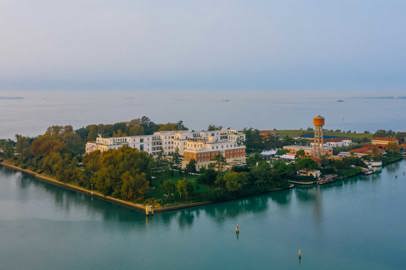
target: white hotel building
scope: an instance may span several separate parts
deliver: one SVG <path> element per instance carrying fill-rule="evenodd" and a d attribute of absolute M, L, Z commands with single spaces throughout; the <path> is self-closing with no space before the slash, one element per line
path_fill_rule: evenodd
<path fill-rule="evenodd" d="M 227 163 L 234 165 L 245 164 L 245 134 L 232 129 L 224 129 L 215 131 L 168 131 L 156 132 L 152 135 L 148 135 L 121 137 L 114 137 L 106 138 L 98 137 L 95 142 L 88 142 L 86 145 L 86 154 L 97 150 L 102 152 L 121 147 L 126 146 L 140 150 L 155 156 L 161 153 L 164 155 L 169 155 L 177 151 L 183 158 L 182 166 L 185 167 L 188 162 L 193 159 L 196 161 L 196 165 L 198 169 L 205 167 L 212 163 L 215 156 L 221 154 L 225 158 Z"/>

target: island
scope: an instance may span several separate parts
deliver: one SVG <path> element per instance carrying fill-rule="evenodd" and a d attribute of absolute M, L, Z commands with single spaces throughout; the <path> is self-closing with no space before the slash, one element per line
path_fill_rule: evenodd
<path fill-rule="evenodd" d="M 313 127 L 303 130 L 261 130 L 250 128 L 238 130 L 211 125 L 205 130 L 199 131 L 189 130 L 182 121 L 171 123 L 157 124 L 145 116 L 131 121 L 109 124 L 93 124 L 76 130 L 71 126 L 50 126 L 43 135 L 35 137 L 16 135 L 15 139 L 0 140 L 0 159 L 3 166 L 30 174 L 43 181 L 98 197 L 105 200 L 144 211 L 149 215 L 155 212 L 170 210 L 229 200 L 292 188 L 296 186 L 321 185 L 344 180 L 358 175 L 379 173 L 382 167 L 401 159 L 405 149 L 406 133 L 378 130 L 375 134 L 325 129 L 325 118 L 317 115 L 313 120 Z"/>

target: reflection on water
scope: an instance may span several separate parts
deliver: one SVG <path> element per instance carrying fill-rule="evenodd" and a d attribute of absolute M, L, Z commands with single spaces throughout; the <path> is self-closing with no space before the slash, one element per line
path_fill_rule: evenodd
<path fill-rule="evenodd" d="M 2 238 L 0 245 L 0 269 L 36 269 L 40 270 L 65 269 L 170 269 L 223 269 L 225 265 L 232 265 L 233 269 L 267 269 L 271 263 L 274 269 L 346 269 L 350 270 L 369 269 L 389 270 L 404 269 L 404 251 L 406 219 L 404 213 L 406 182 L 406 162 L 389 166 L 378 175 L 358 177 L 329 185 L 295 189 L 228 202 L 163 213 L 147 218 L 143 213 L 71 191 L 66 190 L 5 169 L 0 169 L 0 234 Z M 297 261 L 297 248 L 302 248 L 305 255 L 300 266 Z M 242 229 L 238 242 L 234 230 L 236 224 L 240 224 Z"/>
<path fill-rule="evenodd" d="M 391 164 L 386 167 L 387 172 L 391 174 L 395 173 L 396 172 L 400 169 L 401 165 L 402 164 L 397 162 L 392 164 Z"/>
<path fill-rule="evenodd" d="M 317 224 L 321 223 L 322 215 L 322 195 L 320 190 L 320 186 L 313 186 L 315 187 L 307 188 L 296 188 L 295 191 L 296 198 L 302 203 L 308 204 L 312 204 L 315 222 Z"/>
<path fill-rule="evenodd" d="M 216 222 L 221 223 L 230 218 L 232 219 L 238 217 L 239 215 L 251 213 L 259 213 L 264 212 L 268 209 L 268 204 L 269 196 L 260 196 L 256 197 L 252 197 L 235 201 L 216 204 L 214 204 L 204 208 L 206 215 L 215 220 Z"/>
<path fill-rule="evenodd" d="M 289 189 L 289 191 L 284 191 L 272 193 L 269 196 L 270 199 L 278 204 L 282 206 L 286 206 L 292 198 L 292 193 Z"/>
<path fill-rule="evenodd" d="M 295 200 L 304 207 L 311 207 L 315 224 L 319 224 L 322 220 L 323 214 L 323 191 L 330 190 L 339 190 L 349 186 L 354 186 L 361 181 L 376 181 L 380 179 L 380 175 L 378 174 L 366 177 L 357 177 L 327 185 L 321 186 L 315 186 L 307 188 L 299 188 L 262 195 L 239 200 L 186 209 L 158 214 L 153 217 L 145 218 L 143 213 L 79 193 L 73 191 L 65 190 L 43 182 L 35 180 L 31 176 L 18 173 L 2 168 L 0 174 L 1 179 L 13 179 L 18 188 L 16 189 L 18 198 L 24 202 L 29 194 L 26 192 L 34 188 L 46 192 L 53 199 L 54 206 L 68 215 L 73 211 L 82 210 L 89 216 L 102 218 L 106 223 L 113 223 L 117 222 L 127 224 L 129 228 L 144 229 L 149 226 L 153 226 L 158 223 L 161 226 L 168 226 L 174 221 L 181 230 L 192 227 L 202 214 L 208 217 L 215 222 L 220 224 L 230 219 L 235 219 L 243 215 L 266 213 L 269 209 L 270 205 L 288 209 Z M 399 174 L 401 163 L 395 163 L 386 168 L 387 175 L 394 175 Z"/>

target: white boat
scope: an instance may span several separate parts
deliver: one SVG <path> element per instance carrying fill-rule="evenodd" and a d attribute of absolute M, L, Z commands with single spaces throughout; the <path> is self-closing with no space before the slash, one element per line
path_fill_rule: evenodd
<path fill-rule="evenodd" d="M 382 161 L 372 161 L 374 162 L 370 162 L 370 165 L 375 168 L 378 167 L 382 167 L 383 164 Z"/>

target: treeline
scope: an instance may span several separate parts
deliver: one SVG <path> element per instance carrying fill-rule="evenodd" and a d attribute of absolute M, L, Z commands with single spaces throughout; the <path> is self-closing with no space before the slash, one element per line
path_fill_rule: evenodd
<path fill-rule="evenodd" d="M 125 136 L 148 135 L 157 131 L 180 130 L 187 130 L 182 121 L 172 123 L 156 124 L 145 116 L 126 122 L 120 122 L 112 124 L 94 124 L 74 130 L 72 126 L 50 126 L 44 134 L 34 138 L 27 137 L 20 135 L 16 135 L 16 140 L 0 140 L 0 150 L 3 150 L 10 157 L 15 147 L 15 152 L 18 156 L 18 160 L 21 164 L 36 163 L 30 165 L 35 166 L 43 157 L 51 152 L 57 152 L 61 150 L 60 155 L 68 154 L 66 155 L 80 159 L 84 152 L 86 142 L 95 140 L 100 135 L 104 137 Z"/>
<path fill-rule="evenodd" d="M 147 153 L 126 147 L 108 151 L 103 153 L 96 151 L 84 156 L 83 151 L 85 141 L 79 133 L 70 126 L 54 126 L 47 129 L 45 133 L 35 138 L 31 138 L 17 135 L 16 142 L 9 141 L 3 143 L 15 148 L 11 158 L 17 165 L 54 177 L 63 182 L 71 183 L 121 199 L 133 201 L 142 201 L 146 199 L 152 199 L 165 203 L 169 202 L 207 200 L 223 200 L 261 193 L 276 188 L 282 188 L 288 186 L 287 179 L 294 174 L 296 168 L 281 161 L 275 161 L 271 164 L 261 159 L 249 161 L 247 166 L 225 171 L 226 162 L 220 155 L 213 166 L 196 174 L 195 165 L 193 161 L 186 167 L 185 171 L 179 170 L 179 157 L 174 156 L 170 161 L 159 157 L 155 159 Z M 176 171 L 177 177 L 173 178 Z M 165 128 L 169 125 L 161 125 Z"/>
<path fill-rule="evenodd" d="M 323 174 L 335 174 L 339 177 L 341 178 L 345 178 L 352 177 L 358 175 L 362 172 L 362 168 L 366 167 L 366 165 L 361 159 L 354 157 L 347 157 L 340 160 L 336 160 L 323 158 L 320 165 L 320 169 Z"/>
<path fill-rule="evenodd" d="M 61 181 L 72 183 L 88 188 L 92 188 L 105 194 L 128 200 L 134 200 L 141 199 L 148 190 L 153 167 L 159 166 L 147 153 L 125 147 L 104 153 L 96 152 L 86 156 L 84 154 L 85 143 L 89 140 L 94 139 L 100 134 L 104 136 L 121 136 L 147 134 L 151 134 L 156 131 L 175 130 L 182 130 L 186 129 L 182 121 L 176 123 L 156 124 L 146 117 L 127 122 L 117 123 L 110 125 L 92 125 L 76 130 L 71 126 L 50 126 L 45 133 L 34 138 L 17 135 L 15 140 L 0 140 L 0 158 L 9 160 L 21 167 L 25 168 L 54 177 Z"/>
<path fill-rule="evenodd" d="M 127 136 L 146 135 L 150 135 L 158 131 L 183 130 L 187 130 L 188 128 L 184 126 L 183 121 L 179 121 L 175 123 L 169 123 L 159 124 L 155 123 L 145 116 L 126 122 L 120 122 L 112 124 L 94 124 L 78 129 L 77 132 L 82 139 L 88 141 L 94 141 L 98 135 L 105 137 L 118 137 Z"/>
<path fill-rule="evenodd" d="M 54 177 L 63 182 L 72 183 L 90 189 L 98 191 L 104 194 L 127 200 L 142 200 L 148 189 L 150 184 L 151 172 L 155 164 L 153 159 L 148 153 L 125 147 L 116 150 L 112 150 L 102 153 L 97 151 L 85 156 L 82 155 L 83 147 L 83 141 L 79 135 L 75 132 L 71 126 L 59 127 L 61 126 L 54 126 L 49 128 L 44 134 L 35 138 L 30 138 L 18 135 L 16 136 L 15 151 L 12 160 L 20 166 L 24 168 L 28 168 L 37 172 Z"/>
<path fill-rule="evenodd" d="M 374 136 L 379 137 L 392 137 L 398 139 L 400 143 L 406 143 L 406 132 L 398 132 L 390 130 L 379 130 L 374 133 Z"/>
<path fill-rule="evenodd" d="M 13 157 L 14 156 L 15 142 L 15 141 L 8 139 L 0 139 L 0 159 L 9 159 Z"/>
<path fill-rule="evenodd" d="M 244 197 L 252 195 L 264 193 L 277 189 L 283 189 L 289 186 L 288 179 L 300 179 L 296 172 L 303 169 L 311 170 L 320 169 L 320 164 L 309 158 L 304 156 L 299 158 L 294 162 L 290 163 L 280 160 L 273 160 L 269 161 L 265 160 L 258 154 L 253 154 L 248 157 L 246 166 L 235 167 L 230 170 L 225 171 L 221 169 L 225 166 L 224 160 L 219 158 L 206 169 L 202 169 L 196 177 L 190 178 L 185 175 L 177 180 L 169 179 L 165 179 L 159 183 L 157 190 L 161 191 L 159 197 L 164 203 L 168 203 L 182 201 L 201 201 L 205 200 L 220 201 Z M 333 164 L 331 168 L 335 171 L 339 170 Z"/>
<path fill-rule="evenodd" d="M 121 199 L 133 201 L 156 200 L 162 203 L 167 203 L 183 201 L 226 200 L 265 192 L 279 188 L 284 188 L 288 186 L 288 180 L 297 177 L 296 171 L 303 169 L 320 169 L 324 174 L 335 173 L 344 177 L 358 173 L 362 165 L 360 159 L 348 158 L 341 161 L 331 160 L 324 160 L 319 164 L 302 155 L 293 164 L 278 160 L 266 161 L 257 153 L 264 149 L 279 148 L 286 144 L 301 143 L 288 136 L 276 136 L 261 137 L 259 131 L 255 129 L 245 129 L 247 149 L 250 154 L 246 166 L 225 170 L 226 164 L 222 156 L 216 157 L 212 166 L 197 173 L 195 161 L 190 162 L 184 171 L 180 169 L 180 157 L 176 152 L 170 160 L 162 157 L 154 158 L 147 153 L 126 147 L 101 153 L 96 151 L 88 155 L 84 155 L 85 143 L 90 140 L 94 140 L 99 134 L 103 136 L 124 136 L 150 134 L 157 131 L 186 129 L 182 121 L 176 123 L 156 124 L 146 117 L 126 122 L 117 123 L 110 125 L 92 125 L 76 130 L 69 126 L 51 126 L 44 134 L 34 138 L 17 135 L 15 140 L 0 140 L 0 158 L 11 160 L 19 166 L 25 168 L 54 177 L 61 181 L 71 183 Z M 389 148 L 385 157 L 376 157 L 381 159 L 386 158 L 385 162 L 390 162 L 400 156 L 398 146 Z M 215 126 L 210 127 L 214 130 L 220 128 Z"/>
<path fill-rule="evenodd" d="M 314 131 L 311 127 L 306 130 L 274 130 L 263 136 L 261 136 L 260 130 L 251 128 L 243 130 L 246 136 L 246 141 L 247 153 L 258 153 L 264 150 L 275 149 L 281 148 L 286 145 L 296 144 L 303 145 L 309 144 L 309 140 L 302 138 L 296 138 L 294 137 L 307 136 L 312 136 Z M 406 143 L 406 132 L 397 132 L 390 130 L 379 130 L 372 134 L 370 132 L 366 131 L 362 133 L 358 133 L 354 131 L 343 131 L 338 129 L 336 130 L 325 130 L 324 136 L 328 136 L 350 138 L 355 144 L 347 149 L 351 149 L 370 142 L 372 137 L 390 137 L 397 138 L 400 143 Z"/>
<path fill-rule="evenodd" d="M 259 129 L 248 128 L 250 129 L 244 129 L 243 131 L 246 137 L 246 149 L 247 153 L 258 153 L 264 150 L 275 149 L 280 148 L 286 145 L 294 144 L 295 140 L 291 137 L 287 136 L 269 135 L 271 136 L 261 137 Z"/>
<path fill-rule="evenodd" d="M 201 170 L 196 178 L 192 180 L 184 178 L 177 181 L 165 180 L 161 183 L 160 188 L 164 196 L 163 197 L 164 202 L 175 202 L 181 200 L 216 200 L 220 201 L 268 192 L 277 188 L 284 188 L 288 187 L 288 179 L 295 174 L 295 167 L 284 162 L 280 161 L 275 161 L 271 164 L 262 159 L 253 164 L 242 167 L 238 167 L 225 171 L 219 171 L 216 164 L 214 164 L 208 168 Z"/>
<path fill-rule="evenodd" d="M 16 136 L 15 151 L 12 160 L 18 165 L 24 168 L 28 168 L 37 172 L 54 177 L 63 182 L 71 183 L 109 195 L 126 200 L 133 200 L 143 199 L 149 187 L 149 181 L 154 162 L 151 156 L 147 153 L 126 147 L 115 150 L 111 150 L 103 153 L 97 151 L 85 156 L 82 155 L 83 142 L 79 135 L 69 126 L 61 127 L 55 126 L 49 128 L 44 134 L 35 138 L 30 138 L 18 135 Z"/>
<path fill-rule="evenodd" d="M 82 157 L 84 144 L 79 135 L 75 132 L 71 126 L 54 126 L 47 129 L 45 133 L 35 138 L 31 138 L 18 135 L 16 136 L 15 151 L 12 159 L 20 166 L 24 168 L 29 168 L 40 173 L 44 173 L 56 177 L 62 181 L 70 182 L 82 177 L 81 171 L 78 165 Z"/>
<path fill-rule="evenodd" d="M 85 156 L 83 163 L 83 176 L 78 183 L 86 188 L 99 191 L 104 194 L 130 201 L 139 200 L 143 199 L 150 186 L 151 172 L 155 162 L 149 154 L 127 147 L 123 147 L 116 150 L 112 150 L 102 153 L 98 151 L 94 152 Z"/>

